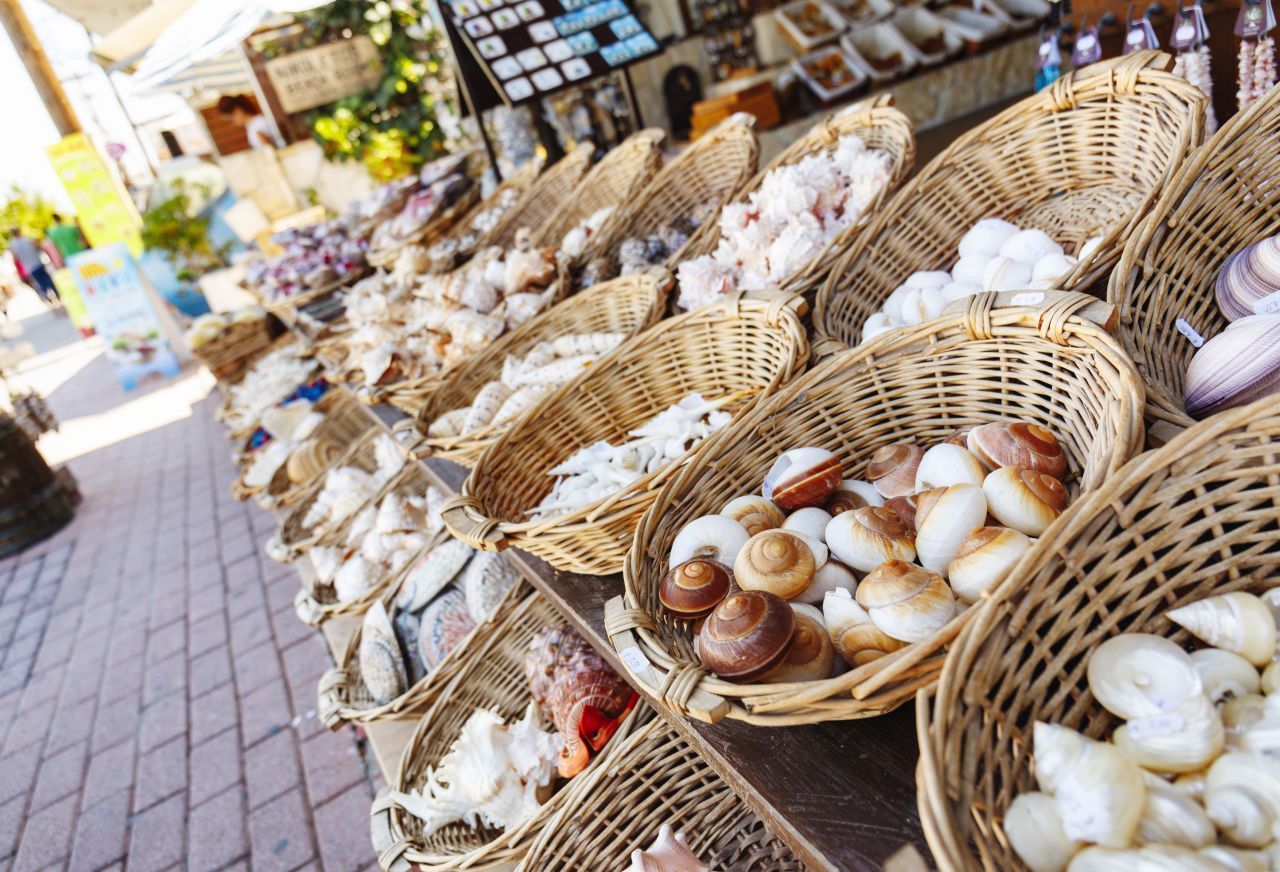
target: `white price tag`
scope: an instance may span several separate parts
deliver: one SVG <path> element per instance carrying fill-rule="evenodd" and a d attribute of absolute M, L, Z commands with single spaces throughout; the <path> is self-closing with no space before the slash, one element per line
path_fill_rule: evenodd
<path fill-rule="evenodd" d="M 1077 45 L 1077 51 L 1081 53 L 1090 51 L 1095 47 L 1096 39 L 1092 34 L 1086 34 L 1079 39 Z"/>
<path fill-rule="evenodd" d="M 1011 300 L 1011 304 L 1015 306 L 1032 306 L 1042 304 L 1046 296 L 1041 292 L 1022 292 L 1014 295 Z"/>
<path fill-rule="evenodd" d="M 637 646 L 629 646 L 621 650 L 620 656 L 624 663 L 631 672 L 636 673 L 641 673 L 648 669 L 651 664 Z"/>
<path fill-rule="evenodd" d="M 1276 291 L 1255 301 L 1254 306 L 1254 310 L 1255 314 L 1268 314 L 1280 311 L 1280 291 Z"/>
<path fill-rule="evenodd" d="M 1196 34 L 1196 29 L 1193 23 L 1187 22 L 1179 26 L 1175 35 L 1175 40 L 1186 42 L 1193 40 Z"/>
<path fill-rule="evenodd" d="M 1204 338 L 1184 319 L 1178 318 L 1175 323 L 1177 330 L 1192 343 L 1194 347 L 1199 348 L 1204 344 Z"/>
<path fill-rule="evenodd" d="M 1145 37 L 1142 31 L 1137 28 L 1130 30 L 1126 38 L 1127 43 L 1132 46 L 1142 45 L 1145 41 Z"/>
<path fill-rule="evenodd" d="M 1179 732 L 1184 726 L 1184 719 L 1176 712 L 1134 719 L 1127 722 L 1129 737 L 1136 741 L 1170 735 Z"/>

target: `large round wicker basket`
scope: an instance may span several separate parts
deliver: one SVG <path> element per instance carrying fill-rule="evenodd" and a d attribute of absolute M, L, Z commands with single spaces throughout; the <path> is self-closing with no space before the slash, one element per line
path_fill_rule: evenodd
<path fill-rule="evenodd" d="M 510 545 L 530 551 L 560 569 L 598 575 L 620 571 L 634 528 L 664 482 L 689 460 L 690 453 L 641 478 L 606 499 L 545 520 L 531 521 L 527 515 L 552 488 L 553 478 L 546 472 L 583 448 L 605 439 L 619 445 L 632 431 L 694 391 L 735 415 L 735 422 L 762 397 L 771 394 L 804 368 L 809 349 L 797 310 L 804 311 L 801 298 L 767 294 L 759 298 L 732 298 L 661 322 L 627 342 L 538 405 L 536 410 L 500 436 L 477 462 L 460 495 L 445 506 L 444 515 L 449 530 L 479 550 L 500 550 Z"/>
<path fill-rule="evenodd" d="M 655 719 L 620 743 L 595 781 L 570 784 L 572 794 L 542 830 L 518 869 L 522 872 L 584 872 L 588 870 L 623 870 L 629 868 L 632 850 L 649 848 L 664 823 L 685 836 L 691 849 L 712 869 L 731 869 L 737 872 L 803 872 L 804 867 L 744 804 L 706 762 L 664 720 Z"/>
<path fill-rule="evenodd" d="M 935 859 L 942 870 L 1023 869 L 1001 827 L 1005 811 L 1016 794 L 1034 789 L 1031 730 L 1036 720 L 1062 724 L 1097 739 L 1110 734 L 1119 722 L 1093 700 L 1085 673 L 1089 654 L 1100 642 L 1120 632 L 1152 632 L 1184 645 L 1192 638 L 1163 616 L 1168 610 L 1211 595 L 1240 590 L 1261 593 L 1275 586 L 1280 570 L 1276 469 L 1280 462 L 1280 403 L 1273 397 L 1219 414 L 1186 430 L 1163 447 L 1136 458 L 1104 486 L 1070 509 L 1052 537 L 1043 537 L 981 608 L 956 642 L 942 674 L 932 707 L 921 699 L 917 711 L 921 753 L 918 774 L 920 816 Z"/>
<path fill-rule="evenodd" d="M 1083 295 L 1067 294 L 1046 309 L 994 308 L 995 294 L 971 297 L 965 310 L 918 327 L 889 334 L 869 346 L 833 357 L 759 406 L 732 429 L 714 436 L 657 496 L 639 524 L 624 568 L 625 603 L 610 602 L 605 626 L 626 663 L 650 664 L 632 672 L 633 681 L 674 710 L 713 722 L 725 716 L 775 726 L 874 716 L 894 709 L 937 680 L 945 646 L 967 619 L 964 612 L 928 641 L 915 643 L 829 680 L 785 684 L 733 683 L 714 676 L 696 659 L 690 622 L 670 618 L 657 599 L 673 539 L 685 524 L 701 515 L 714 514 L 733 497 L 757 492 L 773 461 L 785 450 L 814 444 L 839 455 L 847 478 L 862 478 L 867 460 L 879 447 L 906 439 L 923 445 L 942 440 L 961 426 L 1008 418 L 1042 423 L 1055 433 L 1068 454 L 1068 487 L 1076 494 L 1096 489 L 1142 446 L 1142 387 L 1124 352 L 1102 327 L 1071 313 L 1108 307 Z"/>
<path fill-rule="evenodd" d="M 468 719 L 479 707 L 494 710 L 509 722 L 522 716 L 531 700 L 525 673 L 525 659 L 531 640 L 542 629 L 562 623 L 557 611 L 544 597 L 535 593 L 472 636 L 460 652 L 460 669 L 421 720 L 405 750 L 391 788 L 403 792 L 420 788 L 427 773 L 447 752 Z M 383 793 L 372 805 L 371 835 L 380 866 L 388 872 L 409 872 L 413 870 L 486 870 L 511 869 L 522 858 L 549 819 L 567 802 L 575 789 L 587 787 L 607 765 L 632 732 L 653 715 L 646 706 L 637 705 L 602 751 L 591 762 L 586 769 L 550 797 L 535 814 L 518 827 L 502 831 L 451 824 L 424 838 L 420 822 Z"/>
<path fill-rule="evenodd" d="M 565 156 L 543 171 L 524 194 L 518 203 L 505 213 L 497 224 L 477 241 L 476 250 L 491 246 L 509 248 L 514 244 L 516 235 L 523 227 L 535 230 L 548 224 L 569 199 L 592 164 L 595 146 L 589 141 L 581 143 Z"/>
<path fill-rule="evenodd" d="M 884 202 L 904 180 L 914 166 L 916 146 L 910 119 L 893 107 L 893 96 L 885 94 L 850 106 L 823 119 L 792 143 L 740 191 L 731 202 L 743 202 L 757 189 L 767 173 L 779 167 L 793 164 L 816 154 L 834 152 L 841 136 L 858 135 L 868 147 L 886 151 L 893 160 L 890 180 L 860 221 L 842 231 L 812 259 L 786 280 L 780 291 L 809 294 L 827 275 L 836 260 L 864 228 Z M 721 240 L 718 222 L 708 221 L 701 227 L 682 252 L 682 259 L 712 254 Z"/>
<path fill-rule="evenodd" d="M 564 336 L 597 332 L 623 333 L 630 336 L 657 323 L 665 309 L 670 279 L 653 276 L 632 276 L 603 283 L 562 302 L 505 335 L 467 364 L 452 371 L 422 405 L 417 416 L 419 430 L 423 433 L 438 416 L 450 410 L 468 406 L 485 384 L 500 377 L 504 362 L 509 355 L 523 356 L 540 343 Z M 486 448 L 501 433 L 519 420 L 519 416 L 500 425 L 492 424 L 452 437 L 424 437 L 413 451 L 416 456 L 432 455 L 472 467 Z"/>
<path fill-rule="evenodd" d="M 447 253 L 433 260 L 428 267 L 428 272 L 437 273 L 449 270 L 468 259 L 478 249 L 480 242 L 490 231 L 477 231 L 472 224 L 479 216 L 498 208 L 503 201 L 513 197 L 517 198 L 510 208 L 514 209 L 525 195 L 536 182 L 543 167 L 542 159 L 535 157 L 521 166 L 494 188 L 490 195 L 475 204 L 469 212 L 457 220 L 436 242 L 447 246 Z"/>
<path fill-rule="evenodd" d="M 1073 254 L 1091 237 L 1104 237 L 1097 250 L 1057 281 L 1056 288 L 1085 291 L 1104 278 L 1118 259 L 1120 248 L 1203 137 L 1205 96 L 1196 86 L 1167 72 L 1172 58 L 1155 52 L 1139 52 L 1069 73 L 1046 88 L 960 136 L 892 198 L 834 266 L 817 296 L 814 319 L 815 336 L 854 346 L 861 341 L 864 322 L 913 271 L 952 269 L 960 238 L 982 217 L 997 217 L 1044 230 Z"/>
<path fill-rule="evenodd" d="M 1228 120 L 1168 186 L 1149 218 L 1128 241 L 1108 287 L 1108 298 L 1120 311 L 1120 336 L 1148 387 L 1148 417 L 1181 428 L 1191 425 L 1183 404 L 1183 378 L 1196 348 L 1179 330 L 1179 318 L 1207 339 L 1221 332 L 1228 324 L 1215 301 L 1214 280 L 1228 257 L 1248 245 L 1280 232 L 1280 212 L 1270 188 L 1280 171 L 1280 154 L 1274 146 L 1280 131 L 1280 90 L 1272 89 L 1252 106 Z"/>

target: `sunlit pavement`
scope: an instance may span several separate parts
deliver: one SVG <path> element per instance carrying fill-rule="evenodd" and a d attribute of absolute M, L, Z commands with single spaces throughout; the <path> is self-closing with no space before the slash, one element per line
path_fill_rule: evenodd
<path fill-rule="evenodd" d="M 266 559 L 260 545 L 275 528 L 268 513 L 230 499 L 230 445 L 212 416 L 218 400 L 208 373 L 193 367 L 174 380 L 152 379 L 130 394 L 120 388 L 97 340 L 82 341 L 62 316 L 41 311 L 33 293 L 9 309 L 38 351 L 15 378 L 45 394 L 63 426 L 39 444 L 52 463 L 68 461 L 85 495 L 76 520 L 56 536 L 0 564 L 0 869 L 355 869 L 373 867 L 367 816 L 375 785 L 354 730 L 328 734 L 315 716 L 316 683 L 330 660 L 319 636 L 292 613 L 297 574 Z"/>

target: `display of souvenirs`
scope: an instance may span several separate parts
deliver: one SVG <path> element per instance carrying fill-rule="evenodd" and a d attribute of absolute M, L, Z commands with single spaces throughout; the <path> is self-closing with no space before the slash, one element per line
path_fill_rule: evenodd
<path fill-rule="evenodd" d="M 398 214 L 377 226 L 370 240 L 369 247 L 375 254 L 391 251 L 417 238 L 426 227 L 473 187 L 474 183 L 467 174 L 467 160 L 464 155 L 444 161 L 438 161 L 428 166 L 431 171 L 430 180 L 422 179 L 422 187 L 411 194 Z"/>
<path fill-rule="evenodd" d="M 590 260 L 576 279 L 579 290 L 616 277 L 643 273 L 655 266 L 659 266 L 684 247 L 696 231 L 720 204 L 715 201 L 708 201 L 695 207 L 689 215 L 675 218 L 657 229 L 654 233 L 643 238 L 631 237 L 624 240 L 617 248 L 616 259 L 606 253 Z"/>
<path fill-rule="evenodd" d="M 234 430 L 243 430 L 256 426 L 266 411 L 287 398 L 315 370 L 315 362 L 303 356 L 304 346 L 292 343 L 273 350 L 257 360 L 240 381 L 227 387 L 223 419 Z"/>
<path fill-rule="evenodd" d="M 329 287 L 342 279 L 365 269 L 368 244 L 345 220 L 334 220 L 283 231 L 271 238 L 284 252 L 272 258 L 261 258 L 250 262 L 246 268 L 246 283 L 265 302 L 279 302 L 297 295 Z"/>

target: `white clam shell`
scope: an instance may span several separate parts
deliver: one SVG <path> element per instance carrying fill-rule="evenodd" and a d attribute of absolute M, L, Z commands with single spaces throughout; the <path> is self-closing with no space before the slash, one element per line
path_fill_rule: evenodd
<path fill-rule="evenodd" d="M 1223 723 L 1212 703 L 1204 694 L 1191 697 L 1172 710 L 1156 716 L 1131 720 L 1114 732 L 1112 740 L 1128 757 L 1147 769 L 1168 773 L 1194 772 L 1205 767 L 1223 750 L 1225 739 Z"/>
<path fill-rule="evenodd" d="M 940 289 L 945 300 L 949 303 L 980 293 L 983 289 L 979 283 L 970 283 L 954 281 Z"/>
<path fill-rule="evenodd" d="M 1010 222 L 996 218 L 982 218 L 960 239 L 958 249 L 960 257 L 979 256 L 993 257 L 998 254 L 1002 245 L 1009 239 L 1019 233 L 1020 228 Z"/>
<path fill-rule="evenodd" d="M 1086 261 L 1091 257 L 1100 249 L 1105 237 L 1100 236 L 1095 236 L 1088 239 L 1084 242 L 1076 256 L 1078 261 Z"/>
<path fill-rule="evenodd" d="M 938 487 L 946 487 L 957 484 L 971 484 L 980 486 L 985 478 L 986 470 L 976 456 L 965 448 L 951 443 L 939 443 L 926 450 L 917 469 L 914 488 L 919 492 Z"/>
<path fill-rule="evenodd" d="M 1137 828 L 1145 802 L 1146 789 L 1138 766 L 1114 746 L 1089 739 L 1064 726 L 1037 722 L 1034 726 L 1033 740 L 1035 773 L 1040 789 L 1053 794 L 1062 818 L 1064 832 L 1069 839 L 1112 847 L 1124 847 L 1129 845 Z"/>
<path fill-rule="evenodd" d="M 1257 671 L 1251 663 L 1236 653 L 1216 648 L 1206 648 L 1191 652 L 1190 658 L 1201 678 L 1207 696 L 1216 703 L 1228 698 L 1236 698 L 1260 692 L 1261 682 Z"/>
<path fill-rule="evenodd" d="M 1229 257 L 1219 273 L 1215 282 L 1215 297 L 1222 314 L 1231 322 L 1257 313 L 1255 307 L 1258 301 L 1280 290 L 1280 237 L 1273 236 L 1247 246 Z"/>
<path fill-rule="evenodd" d="M 1034 228 L 1022 230 L 1005 240 L 1000 249 L 999 256 L 1012 259 L 1029 266 L 1050 254 L 1062 254 L 1063 250 L 1045 231 Z"/>
<path fill-rule="evenodd" d="M 466 599 L 468 611 L 473 621 L 478 624 L 489 618 L 506 593 L 519 581 L 519 575 L 514 565 L 504 554 L 492 552 L 480 552 L 472 558 L 464 571 L 461 585 Z"/>
<path fill-rule="evenodd" d="M 1170 611 L 1166 616 L 1206 643 L 1239 654 L 1260 668 L 1270 662 L 1276 651 L 1276 622 L 1269 607 L 1257 596 L 1243 592 L 1233 592 L 1207 598 Z"/>
<path fill-rule="evenodd" d="M 1060 252 L 1051 252 L 1038 259 L 1035 263 L 1032 270 L 1032 281 L 1044 281 L 1053 282 L 1070 272 L 1076 264 L 1076 259 Z"/>
<path fill-rule="evenodd" d="M 998 257 L 988 262 L 984 270 L 982 283 L 984 289 L 988 291 L 1005 291 L 1025 289 L 1032 279 L 1031 266 L 1026 263 L 1006 257 Z"/>
<path fill-rule="evenodd" d="M 974 484 L 956 484 L 946 488 L 933 505 L 927 506 L 919 505 L 917 509 L 915 547 L 920 563 L 927 569 L 945 576 L 965 537 L 973 530 L 983 526 L 989 508 L 982 488 Z"/>
<path fill-rule="evenodd" d="M 1172 710 L 1189 698 L 1203 695 L 1204 690 L 1200 675 L 1189 655 L 1175 643 L 1157 635 L 1138 633 L 1124 633 L 1105 640 L 1092 653 L 1087 666 L 1087 676 L 1090 689 L 1100 704 L 1113 714 L 1126 720 L 1157 716 Z"/>
<path fill-rule="evenodd" d="M 782 523 L 782 529 L 794 531 L 825 544 L 826 538 L 826 528 L 831 520 L 831 515 L 823 509 L 815 507 L 805 507 L 794 512 Z"/>
<path fill-rule="evenodd" d="M 901 319 L 906 326 L 913 326 L 940 318 L 948 302 L 939 287 L 911 288 L 904 294 L 900 305 Z"/>
<path fill-rule="evenodd" d="M 721 515 L 708 515 L 694 520 L 684 526 L 674 539 L 669 557 L 669 568 L 699 557 L 714 560 L 727 566 L 732 566 L 741 550 L 746 544 L 750 536 L 746 529 L 736 521 Z"/>
<path fill-rule="evenodd" d="M 885 312 L 877 312 L 868 318 L 863 327 L 862 342 L 868 342 L 880 335 L 904 325 Z"/>
<path fill-rule="evenodd" d="M 948 284 L 951 280 L 950 274 L 945 271 L 917 271 L 908 276 L 902 285 L 913 288 L 931 288 L 936 289 Z"/>
<path fill-rule="evenodd" d="M 1210 339 L 1197 351 L 1188 367 L 1184 382 L 1184 400 L 1187 413 L 1194 418 L 1202 418 L 1228 408 L 1244 405 L 1280 390 L 1280 312 L 1252 317 L 1234 322 L 1230 328 Z"/>
<path fill-rule="evenodd" d="M 381 600 L 375 602 L 364 616 L 358 655 L 362 678 L 370 694 L 378 704 L 385 704 L 403 693 L 407 684 L 405 665 L 388 615 Z"/>
<path fill-rule="evenodd" d="M 1072 856 L 1082 847 L 1079 843 L 1068 838 L 1063 830 L 1061 815 L 1053 798 L 1043 792 L 1028 792 L 1015 797 L 1006 810 L 1002 827 L 1013 849 L 1032 872 L 1063 872 Z"/>

